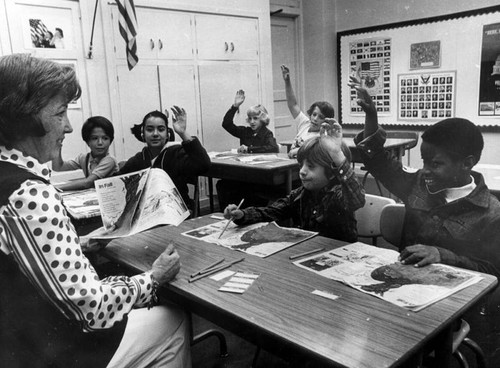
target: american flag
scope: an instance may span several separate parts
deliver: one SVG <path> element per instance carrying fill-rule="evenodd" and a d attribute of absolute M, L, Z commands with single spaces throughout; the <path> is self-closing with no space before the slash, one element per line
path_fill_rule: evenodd
<path fill-rule="evenodd" d="M 44 39 L 44 36 L 47 31 L 48 33 L 48 29 L 40 19 L 29 19 L 30 28 L 32 41 L 35 46 Z"/>
<path fill-rule="evenodd" d="M 120 15 L 119 16 L 119 29 L 120 33 L 124 39 L 126 44 L 126 49 L 127 61 L 129 70 L 131 70 L 138 62 L 136 38 L 138 26 L 137 25 L 137 21 L 134 4 L 133 0 L 115 0 L 117 4 Z"/>
<path fill-rule="evenodd" d="M 380 71 L 381 67 L 379 61 L 371 61 L 367 62 L 361 62 L 360 77 L 363 78 L 369 77 L 374 78 L 378 78 L 380 75 Z"/>

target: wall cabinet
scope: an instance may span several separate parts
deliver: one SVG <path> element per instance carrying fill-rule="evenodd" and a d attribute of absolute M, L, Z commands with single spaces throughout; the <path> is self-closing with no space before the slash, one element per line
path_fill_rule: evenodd
<path fill-rule="evenodd" d="M 176 59 L 193 59 L 193 49 L 192 20 L 190 14 L 184 13 L 145 8 L 136 7 L 137 22 L 139 26 L 139 31 L 136 39 L 137 45 L 137 53 L 141 60 Z M 113 7 L 112 13 L 114 33 L 114 41 L 116 57 L 120 59 L 126 59 L 125 46 L 118 25 L 118 11 L 116 7 Z"/>
<path fill-rule="evenodd" d="M 197 56 L 199 59 L 214 60 L 255 60 L 259 58 L 258 25 L 257 20 L 249 18 L 209 15 L 195 15 L 197 50 Z"/>
<path fill-rule="evenodd" d="M 130 128 L 133 124 L 139 124 L 146 113 L 156 109 L 163 111 L 175 104 L 186 109 L 188 120 L 188 130 L 190 134 L 197 135 L 208 151 L 220 151 L 238 147 L 239 141 L 224 131 L 221 125 L 224 114 L 234 101 L 236 90 L 244 89 L 247 97 L 240 114 L 236 115 L 235 123 L 242 125 L 246 124 L 246 111 L 248 107 L 261 101 L 261 91 L 258 26 L 258 20 L 254 18 L 191 13 L 135 6 L 140 30 L 137 41 L 139 62 L 130 72 L 126 65 L 124 43 L 118 29 L 116 6 L 112 6 L 111 16 L 115 19 L 113 23 L 115 63 L 117 79 L 117 93 L 119 100 L 119 119 L 115 119 L 113 123 L 120 124 L 122 150 L 116 149 L 124 155 L 118 159 L 128 158 L 144 146 L 131 135 Z"/>

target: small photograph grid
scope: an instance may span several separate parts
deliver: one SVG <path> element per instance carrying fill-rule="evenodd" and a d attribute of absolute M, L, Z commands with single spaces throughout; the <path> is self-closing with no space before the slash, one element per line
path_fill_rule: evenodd
<path fill-rule="evenodd" d="M 454 116 L 455 106 L 456 74 L 455 70 L 450 72 L 407 74 L 398 74 L 398 118 L 404 120 L 428 120 L 448 118 Z"/>

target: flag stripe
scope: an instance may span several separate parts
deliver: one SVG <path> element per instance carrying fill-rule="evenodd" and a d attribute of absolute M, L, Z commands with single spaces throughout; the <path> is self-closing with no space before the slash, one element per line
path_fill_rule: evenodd
<path fill-rule="evenodd" d="M 126 54 L 128 67 L 130 71 L 138 62 L 136 38 L 137 34 L 137 19 L 133 0 L 115 0 L 117 4 L 119 12 L 119 31 L 125 42 L 126 46 Z"/>

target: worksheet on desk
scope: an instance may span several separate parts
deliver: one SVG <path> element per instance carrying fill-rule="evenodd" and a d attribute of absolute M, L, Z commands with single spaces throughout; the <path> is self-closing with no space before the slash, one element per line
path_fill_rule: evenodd
<path fill-rule="evenodd" d="M 211 243 L 215 243 L 225 247 L 261 257 L 266 257 L 317 235 L 317 232 L 308 231 L 299 229 L 283 227 L 278 226 L 275 222 L 264 222 L 243 226 L 237 226 L 232 221 L 224 232 L 223 231 L 226 225 L 229 220 L 224 220 L 192 230 L 182 233 L 182 235 L 205 241 Z M 222 236 L 219 238 L 222 232 Z"/>

